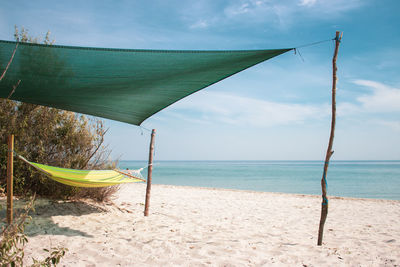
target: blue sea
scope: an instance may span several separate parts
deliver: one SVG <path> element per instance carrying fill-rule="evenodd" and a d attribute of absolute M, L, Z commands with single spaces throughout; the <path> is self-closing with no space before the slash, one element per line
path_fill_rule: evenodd
<path fill-rule="evenodd" d="M 162 184 L 234 189 L 275 192 L 321 195 L 321 180 L 323 169 L 323 161 L 159 161 L 154 163 L 152 179 L 154 184 Z M 400 200 L 400 161 L 330 161 L 327 177 L 328 185 L 328 195 L 335 196 Z M 146 166 L 147 162 L 143 161 L 121 161 L 118 167 L 122 169 L 136 169 Z M 145 178 L 148 172 L 144 170 L 142 173 Z"/>

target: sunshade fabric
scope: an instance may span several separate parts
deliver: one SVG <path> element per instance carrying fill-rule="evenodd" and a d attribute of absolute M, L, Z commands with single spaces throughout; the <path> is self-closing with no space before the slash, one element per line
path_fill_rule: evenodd
<path fill-rule="evenodd" d="M 115 185 L 125 183 L 141 182 L 141 180 L 128 177 L 116 171 L 112 170 L 81 170 L 62 168 L 50 166 L 33 162 L 24 161 L 34 167 L 45 174 L 50 178 L 56 181 L 70 186 L 83 187 L 102 187 Z"/>
<path fill-rule="evenodd" d="M 7 98 L 18 83 L 10 98 L 14 100 L 53 107 L 139 125 L 147 118 L 182 98 L 247 68 L 286 52 L 292 49 L 225 51 L 190 51 L 114 49 L 93 48 L 19 43 L 13 60 L 0 84 L 0 98 Z M 4 72 L 14 50 L 17 42 L 0 41 L 0 75 Z"/>

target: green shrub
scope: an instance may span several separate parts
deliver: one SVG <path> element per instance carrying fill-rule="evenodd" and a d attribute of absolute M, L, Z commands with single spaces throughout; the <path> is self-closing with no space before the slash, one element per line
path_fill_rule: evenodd
<path fill-rule="evenodd" d="M 27 237 L 24 232 L 24 228 L 25 226 L 31 218 L 28 213 L 32 208 L 33 210 L 34 197 L 24 206 L 24 212 L 14 218 L 14 221 L 9 225 L 2 227 L 1 231 L 0 250 L 0 266 L 23 266 L 23 262 L 25 254 L 24 251 L 25 246 L 28 241 Z M 39 260 L 33 259 L 33 266 L 56 266 L 68 250 L 67 248 L 57 247 L 50 250 L 46 249 L 43 250 L 50 254 L 43 260 Z"/>
<path fill-rule="evenodd" d="M 107 131 L 104 126 L 103 121 L 95 118 L 90 119 L 86 116 L 63 110 L 4 99 L 0 99 L 0 187 L 5 188 L 6 182 L 7 154 L 7 137 L 11 134 L 15 134 L 15 151 L 31 161 L 54 166 L 77 169 L 99 169 L 114 168 L 116 164 L 109 161 L 110 150 L 104 144 L 104 137 Z M 14 194 L 23 195 L 34 193 L 43 196 L 58 198 L 66 198 L 78 195 L 83 189 L 68 186 L 54 182 L 21 161 L 14 160 Z M 38 40 L 29 37 L 23 28 L 20 33 L 16 27 L 15 39 L 21 42 L 35 42 Z M 114 191 L 101 189 L 92 189 L 89 195 L 104 200 L 104 193 Z M 50 45 L 49 32 L 44 39 L 44 43 Z M 56 60 L 57 64 L 62 64 L 62 60 Z M 96 197 L 95 190 L 100 191 Z M 55 55 L 45 55 L 51 57 Z M 8 64 L 2 62 L 0 64 Z"/>
<path fill-rule="evenodd" d="M 115 185 L 113 186 L 104 187 L 96 188 L 80 188 L 80 190 L 76 193 L 74 197 L 78 199 L 86 198 L 94 200 L 98 202 L 104 202 L 110 200 L 110 197 L 116 193 L 119 189 L 119 185 Z"/>

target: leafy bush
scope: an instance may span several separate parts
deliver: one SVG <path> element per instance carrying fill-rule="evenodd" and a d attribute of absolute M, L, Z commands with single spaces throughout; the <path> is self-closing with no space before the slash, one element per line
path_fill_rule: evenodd
<path fill-rule="evenodd" d="M 28 214 L 31 209 L 33 209 L 34 197 L 30 201 L 24 208 L 24 212 L 17 216 L 11 224 L 1 228 L 0 253 L 0 266 L 23 266 L 24 255 L 25 257 L 24 250 L 25 246 L 28 240 L 24 232 L 24 228 L 27 223 L 31 218 Z M 33 259 L 33 266 L 56 266 L 68 250 L 67 248 L 60 247 L 49 249 L 43 249 L 50 254 L 43 260 L 39 260 Z"/>
<path fill-rule="evenodd" d="M 86 198 L 94 200 L 98 202 L 104 202 L 110 200 L 110 197 L 116 193 L 119 189 L 119 185 L 115 185 L 113 186 L 94 188 L 82 188 L 78 191 L 74 197 L 78 199 Z"/>
<path fill-rule="evenodd" d="M 86 116 L 53 108 L 18 102 L 0 98 L 0 186 L 4 188 L 6 183 L 7 153 L 7 137 L 10 133 L 15 135 L 15 151 L 31 161 L 67 168 L 82 169 L 97 169 L 114 168 L 115 164 L 109 161 L 110 152 L 104 144 L 104 136 L 107 131 L 104 126 L 103 121 L 98 119 L 90 119 Z M 58 198 L 68 198 L 88 190 L 63 185 L 55 182 L 20 161 L 16 160 L 14 164 L 14 191 L 16 195 L 23 195 L 35 192 L 39 195 Z M 98 189 L 91 189 L 88 195 L 98 199 L 104 199 L 107 192 L 112 194 L 113 190 Z M 34 42 L 37 41 L 29 37 L 24 29 L 20 33 L 16 27 L 15 39 L 21 42 Z M 43 43 L 52 45 L 48 32 Z M 2 63 L 4 67 L 8 62 Z M 95 195 L 98 190 L 99 197 Z"/>

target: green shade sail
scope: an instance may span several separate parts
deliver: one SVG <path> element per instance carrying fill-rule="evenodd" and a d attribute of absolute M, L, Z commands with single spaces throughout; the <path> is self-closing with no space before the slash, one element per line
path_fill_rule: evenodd
<path fill-rule="evenodd" d="M 14 57 L 3 79 L 0 83 L 0 98 L 7 98 L 13 90 L 17 86 L 10 99 L 62 109 L 101 117 L 137 125 L 141 124 L 144 120 L 173 103 L 195 92 L 254 65 L 286 52 L 292 49 L 228 51 L 192 51 L 146 50 L 93 48 L 19 43 Z M 16 42 L 0 41 L 0 75 L 4 72 L 16 46 Z"/>

